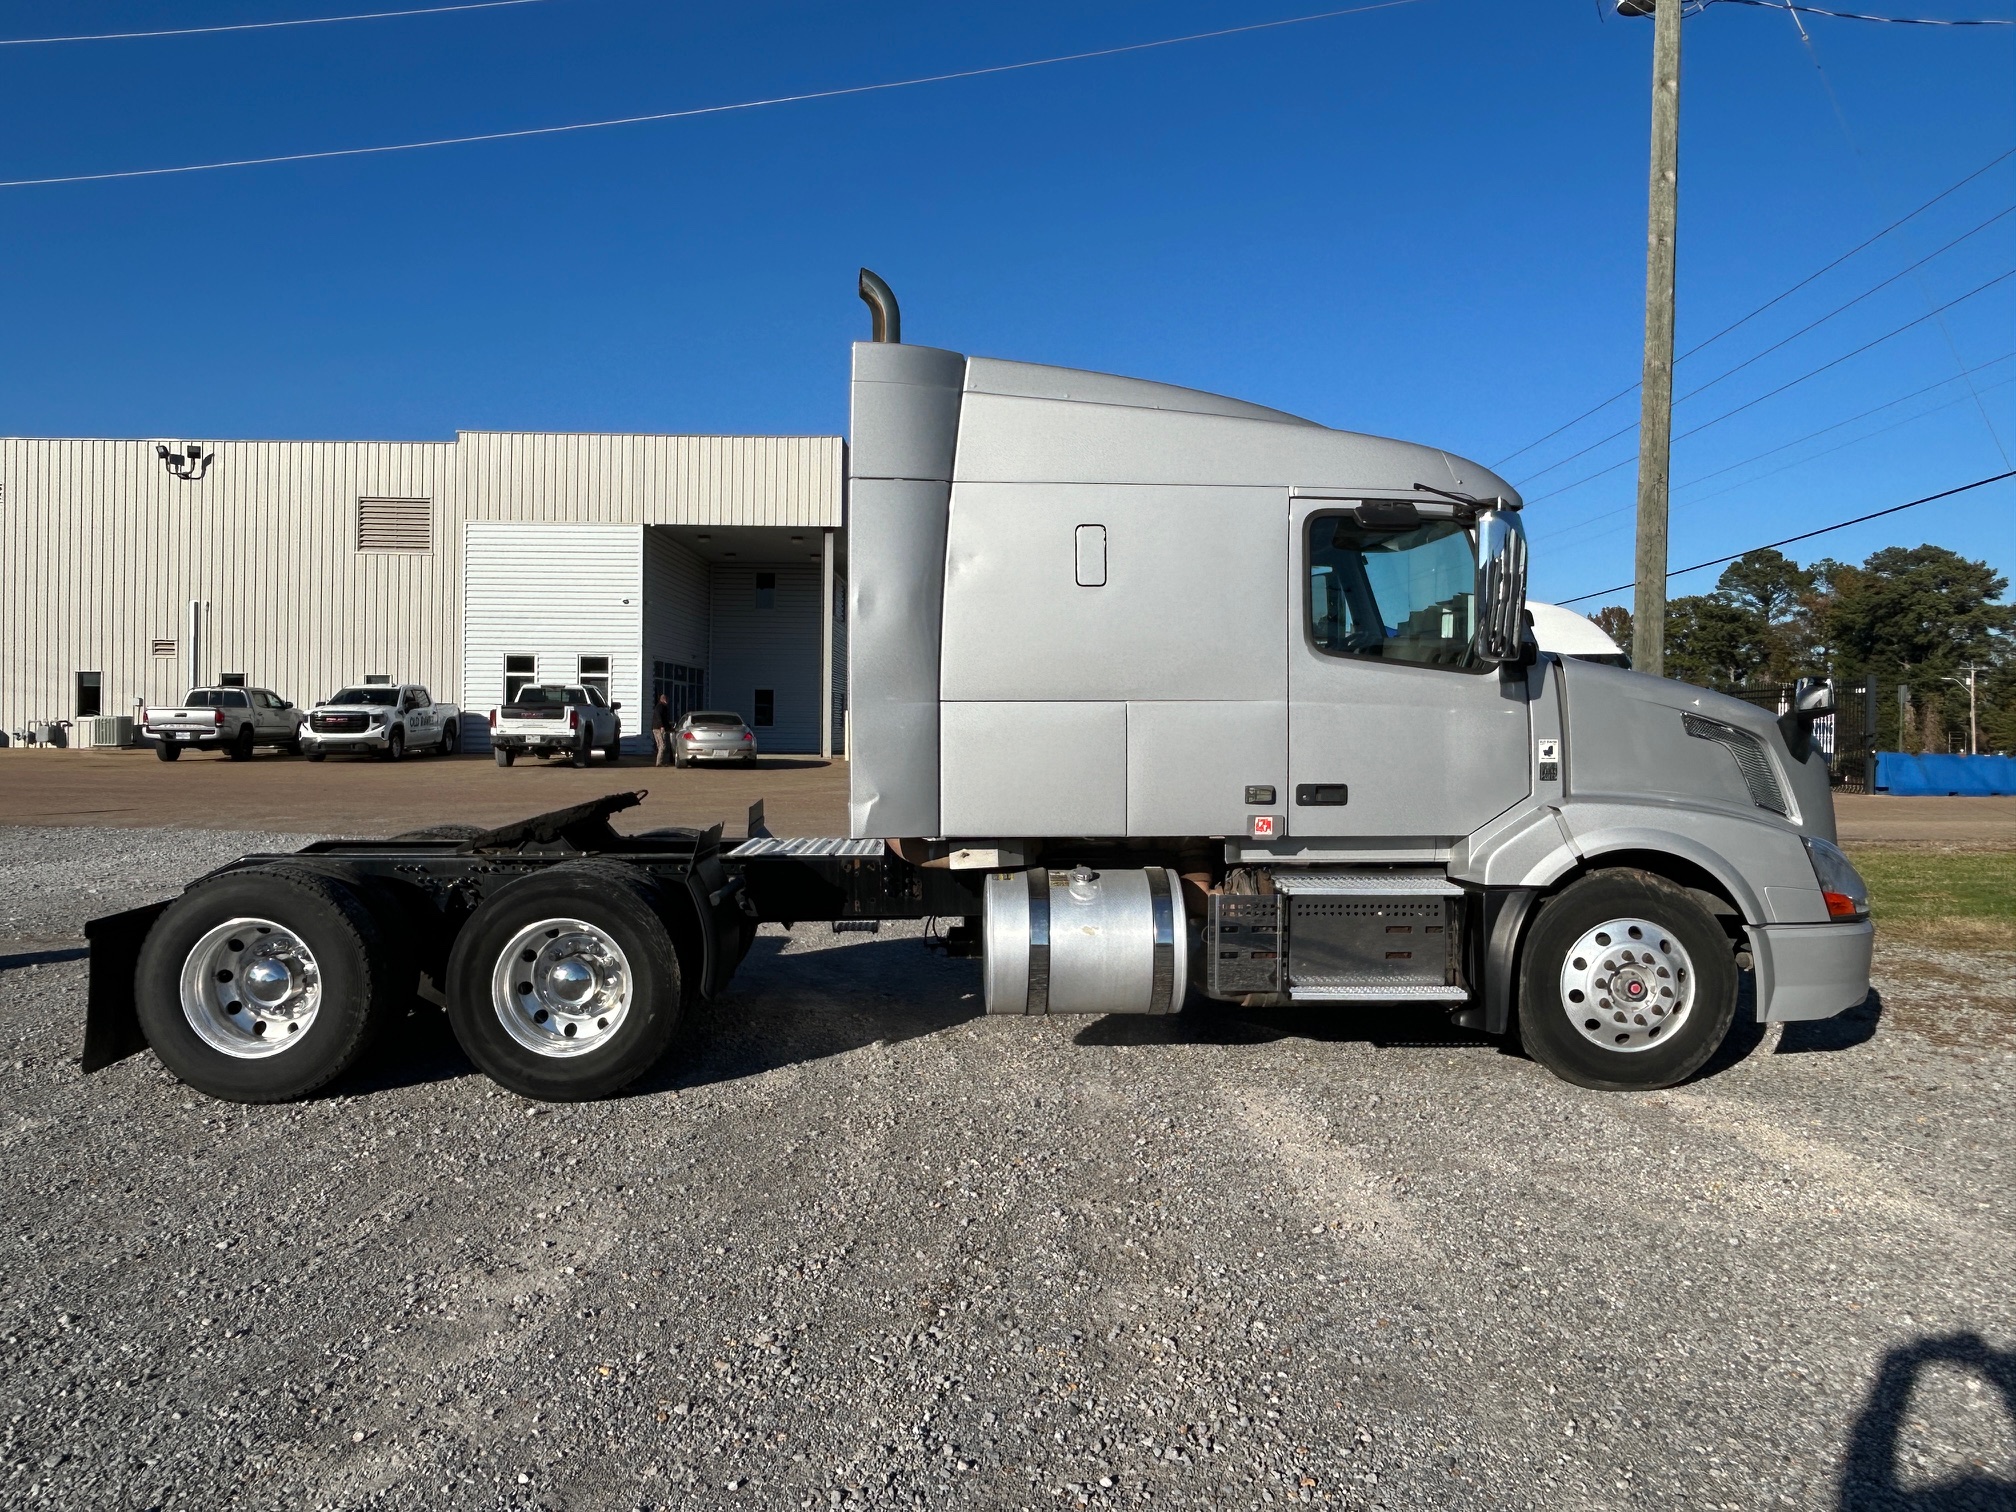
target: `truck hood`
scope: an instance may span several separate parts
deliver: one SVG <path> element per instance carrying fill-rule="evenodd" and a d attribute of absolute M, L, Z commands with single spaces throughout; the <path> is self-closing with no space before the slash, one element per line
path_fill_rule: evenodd
<path fill-rule="evenodd" d="M 1795 761 L 1774 715 L 1745 701 L 1686 684 L 1577 659 L 1562 658 L 1557 668 L 1564 701 L 1565 776 L 1569 794 L 1578 799 L 1656 800 L 1737 810 L 1752 818 L 1832 841 L 1835 827 L 1828 767 L 1817 747 L 1802 762 Z"/>

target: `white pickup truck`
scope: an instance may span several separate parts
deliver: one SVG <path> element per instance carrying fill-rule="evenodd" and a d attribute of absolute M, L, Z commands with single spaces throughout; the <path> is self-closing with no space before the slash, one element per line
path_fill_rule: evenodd
<path fill-rule="evenodd" d="M 519 754 L 566 757 L 577 767 L 587 767 L 591 752 L 601 750 L 611 765 L 621 760 L 620 703 L 610 703 L 599 688 L 580 685 L 532 685 L 521 688 L 513 701 L 491 711 L 489 721 L 492 746 L 497 766 L 511 766 Z"/>
<path fill-rule="evenodd" d="M 237 686 L 220 686 L 191 689 L 179 706 L 147 707 L 143 714 L 144 734 L 156 742 L 156 756 L 163 761 L 176 761 L 184 750 L 222 750 L 233 760 L 249 759 L 258 745 L 277 746 L 296 751 L 303 716 L 300 710 L 268 689 Z"/>
<path fill-rule="evenodd" d="M 344 688 L 309 711 L 300 739 L 302 754 L 315 762 L 334 752 L 366 753 L 397 761 L 409 750 L 432 750 L 452 756 L 460 746 L 460 709 L 452 704 L 434 702 L 427 688 L 419 685 L 368 684 Z"/>

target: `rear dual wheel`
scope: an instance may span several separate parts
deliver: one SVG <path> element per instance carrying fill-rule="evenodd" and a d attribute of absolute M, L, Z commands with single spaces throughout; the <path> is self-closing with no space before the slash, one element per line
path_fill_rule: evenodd
<path fill-rule="evenodd" d="M 293 866 L 277 865 L 231 872 L 197 884 L 165 910 L 143 944 L 136 972 L 136 1010 L 146 1038 L 163 1064 L 180 1080 L 211 1096 L 246 1103 L 276 1102 L 308 1095 L 347 1070 L 367 1046 L 376 1024 L 411 993 L 414 981 L 399 943 L 365 898 L 343 881 Z"/>
<path fill-rule="evenodd" d="M 685 983 L 666 919 L 674 901 L 647 875 L 620 864 L 584 862 L 559 865 L 511 884 L 484 901 L 461 932 L 448 965 L 448 1013 L 458 1040 L 471 1059 L 499 1084 L 526 1097 L 550 1101 L 588 1100 L 612 1095 L 648 1071 L 668 1049 L 683 1006 Z"/>

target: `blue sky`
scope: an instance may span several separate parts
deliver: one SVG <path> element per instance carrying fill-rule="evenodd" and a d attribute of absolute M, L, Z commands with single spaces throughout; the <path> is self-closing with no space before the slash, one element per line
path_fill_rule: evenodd
<path fill-rule="evenodd" d="M 974 80 L 578 135 L 186 176 L 0 190 L 0 297 L 8 310 L 0 430 L 29 435 L 437 438 L 463 427 L 800 433 L 844 430 L 846 343 L 866 331 L 853 270 L 871 265 L 898 289 L 909 339 L 961 350 L 1148 376 L 1248 397 L 1339 426 L 1423 440 L 1492 464 L 1637 379 L 1641 335 L 1650 25 L 1603 17 L 1593 0 L 1424 0 L 1369 14 Z M 0 179 L 86 173 L 518 128 L 899 79 L 1297 15 L 1319 4 L 1122 0 L 995 7 L 773 0 L 712 7 L 654 0 L 551 0 L 502 10 L 176 39 L 0 49 Z M 1684 350 L 2016 144 L 2016 30 L 1936 30 L 1808 19 L 1812 51 L 1785 14 L 1725 3 L 1685 23 L 1679 317 Z M 2016 450 L 2016 359 L 2012 279 L 1678 445 L 1674 467 L 1675 490 L 1672 556 L 1676 567 L 2003 470 Z M 1635 397 L 1504 465 L 1532 501 L 1536 596 L 1560 598 L 1630 578 L 1632 466 L 1541 498 L 1636 452 L 1628 435 L 1527 483 L 1528 476 L 1635 419 Z M 2016 265 L 2012 215 L 1679 408 L 1684 431 L 1922 315 Z M 1684 393 L 1940 248 L 2016 199 L 2016 157 L 1679 368 Z M 226 23 L 377 8 L 343 0 L 48 0 L 8 7 L 4 36 Z M 1934 540 L 2016 573 L 2016 483 L 1793 547 L 1803 559 Z M 1907 14 L 2010 16 L 2010 0 L 1870 0 Z M 1929 392 L 1754 462 L 1744 460 L 1918 390 Z"/>

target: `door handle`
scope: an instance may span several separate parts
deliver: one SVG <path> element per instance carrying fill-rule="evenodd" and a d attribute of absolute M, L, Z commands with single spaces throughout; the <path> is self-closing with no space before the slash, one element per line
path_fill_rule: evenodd
<path fill-rule="evenodd" d="M 1295 801 L 1298 806 L 1341 806 L 1348 803 L 1348 784 L 1304 783 L 1296 786 Z"/>

